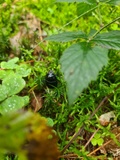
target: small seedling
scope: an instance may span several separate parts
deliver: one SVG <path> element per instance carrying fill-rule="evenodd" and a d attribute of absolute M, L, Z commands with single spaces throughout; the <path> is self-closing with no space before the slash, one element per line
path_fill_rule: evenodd
<path fill-rule="evenodd" d="M 97 145 L 100 146 L 102 145 L 104 141 L 100 133 L 96 133 L 94 137 L 91 141 L 92 145 L 95 146 Z"/>

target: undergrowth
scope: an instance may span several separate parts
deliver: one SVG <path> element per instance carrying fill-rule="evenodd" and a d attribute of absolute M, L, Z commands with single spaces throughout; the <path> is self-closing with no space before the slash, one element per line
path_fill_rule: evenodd
<path fill-rule="evenodd" d="M 66 43 L 50 42 L 45 41 L 44 38 L 49 35 L 61 33 L 65 31 L 76 31 L 81 30 L 89 34 L 90 30 L 93 29 L 90 34 L 95 33 L 94 30 L 98 30 L 106 24 L 110 23 L 113 20 L 120 14 L 120 6 L 116 5 L 116 6 L 104 3 L 98 8 L 80 17 L 81 11 L 81 5 L 78 3 L 56 3 L 52 0 L 48 2 L 47 0 L 27 1 L 22 0 L 20 1 L 5 1 L 1 2 L 0 25 L 0 62 L 7 61 L 17 56 L 19 60 L 16 65 L 21 66 L 25 64 L 32 72 L 23 78 L 26 82 L 26 85 L 23 90 L 15 93 L 19 96 L 29 96 L 30 100 L 24 110 L 32 110 L 33 112 L 37 112 L 42 116 L 49 120 L 57 134 L 58 138 L 58 145 L 61 152 L 59 159 L 95 159 L 110 158 L 113 156 L 106 153 L 103 156 L 99 148 L 98 152 L 94 150 L 103 145 L 105 135 L 115 138 L 110 132 L 112 124 L 111 123 L 106 126 L 102 126 L 99 121 L 99 117 L 103 114 L 114 110 L 115 118 L 115 122 L 119 124 L 120 118 L 120 87 L 119 89 L 120 81 L 120 52 L 112 49 L 108 50 L 108 56 L 109 60 L 106 66 L 103 66 L 97 77 L 96 81 L 91 81 L 88 86 L 88 87 L 83 90 L 71 105 L 69 105 L 68 96 L 66 87 L 67 83 L 64 79 L 64 75 L 61 71 L 61 65 L 59 61 L 65 49 L 73 44 L 78 40 Z M 19 51 L 16 55 L 16 49 L 12 47 L 9 40 L 19 31 L 19 24 L 20 26 L 28 13 L 31 13 L 40 20 L 40 30 L 45 32 L 45 35 L 41 36 L 41 39 L 37 37 L 38 39 L 34 41 L 35 45 L 31 48 L 31 42 L 25 38 L 19 47 Z M 52 89 L 47 87 L 46 80 L 46 76 L 51 69 L 57 77 L 58 85 Z M 119 30 L 120 24 L 119 20 L 107 27 L 104 31 Z M 4 155 L 1 160 L 16 160 L 20 158 L 16 155 L 12 156 L 4 151 Z M 97 136 L 90 140 L 91 136 L 96 132 Z M 36 47 L 36 46 L 41 47 L 38 53 Z M 16 75 L 16 68 L 12 68 Z M 41 106 L 36 104 L 41 102 Z M 36 34 L 32 29 L 33 35 Z M 35 104 L 34 99 L 38 102 Z M 7 68 L 0 68 L 4 70 Z M 37 137 L 37 130 L 35 134 Z M 5 99 L 9 96 L 8 94 Z M 2 138 L 1 136 L 0 143 Z M 18 156 L 19 152 L 17 152 Z"/>

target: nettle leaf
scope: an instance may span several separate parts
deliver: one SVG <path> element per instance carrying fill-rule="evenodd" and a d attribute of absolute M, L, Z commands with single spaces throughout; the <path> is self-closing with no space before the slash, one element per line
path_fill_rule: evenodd
<path fill-rule="evenodd" d="M 2 85 L 5 86 L 8 93 L 8 95 L 6 96 L 8 96 L 19 93 L 25 86 L 25 82 L 23 78 L 22 77 L 18 75 L 13 73 L 13 74 L 8 75 L 7 77 L 3 79 Z"/>
<path fill-rule="evenodd" d="M 112 1 L 108 2 L 109 4 L 116 5 L 120 5 L 120 0 L 110 0 Z"/>
<path fill-rule="evenodd" d="M 59 34 L 48 36 L 50 37 L 45 38 L 45 40 L 48 40 L 58 42 L 66 42 L 74 40 L 80 38 L 87 39 L 87 35 L 83 32 L 82 31 L 79 31 L 75 32 L 64 32 Z"/>
<path fill-rule="evenodd" d="M 60 60 L 61 65 L 61 69 L 64 74 L 64 77 L 67 83 L 67 91 L 69 103 L 71 105 L 74 101 L 80 94 L 83 90 L 85 88 L 86 88 L 91 81 L 96 79 L 99 72 L 102 68 L 103 66 L 107 64 L 108 60 L 108 49 L 97 46 L 91 47 L 92 46 L 88 43 L 78 43 L 71 45 L 69 48 L 65 50 Z"/>
<path fill-rule="evenodd" d="M 82 2 L 84 3 L 79 3 L 77 6 L 77 14 L 80 15 L 95 7 L 97 5 L 95 4 L 93 5 L 89 4 Z M 90 13 L 89 12 L 89 14 L 90 14 Z"/>
<path fill-rule="evenodd" d="M 27 96 L 22 97 L 15 95 L 12 96 L 3 101 L 0 105 L 0 113 L 3 114 L 3 115 L 12 111 L 15 111 L 25 106 L 29 103 L 29 97 Z"/>
<path fill-rule="evenodd" d="M 29 67 L 25 64 L 22 64 L 16 67 L 16 72 L 17 74 L 22 76 L 23 77 L 27 77 L 29 74 L 30 76 L 31 70 L 32 69 L 28 68 Z"/>
<path fill-rule="evenodd" d="M 105 47 L 109 49 L 113 49 L 120 50 L 120 30 L 116 30 L 114 31 L 110 31 L 106 33 L 99 34 L 93 39 L 91 40 L 93 41 L 97 44 L 103 46 L 101 47 Z"/>
<path fill-rule="evenodd" d="M 111 0 L 107 2 L 105 2 L 111 4 L 112 5 L 120 5 L 120 0 Z M 100 0 L 100 2 L 104 2 L 106 1 L 104 0 Z"/>
<path fill-rule="evenodd" d="M 1 62 L 1 68 L 4 69 L 14 69 L 17 65 L 18 64 L 14 64 L 20 60 L 18 59 L 20 58 L 16 57 L 12 59 L 7 62 Z"/>
<path fill-rule="evenodd" d="M 66 2 L 71 3 L 78 2 L 82 2 L 90 4 L 96 3 L 96 0 L 56 0 L 56 2 Z"/>

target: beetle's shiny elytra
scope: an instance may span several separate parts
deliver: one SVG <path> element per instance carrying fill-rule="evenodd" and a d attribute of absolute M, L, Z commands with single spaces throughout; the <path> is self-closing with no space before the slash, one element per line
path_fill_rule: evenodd
<path fill-rule="evenodd" d="M 54 75 L 53 71 L 49 71 L 47 75 L 46 76 L 46 83 L 47 87 L 52 88 L 57 87 L 57 78 L 55 74 Z"/>

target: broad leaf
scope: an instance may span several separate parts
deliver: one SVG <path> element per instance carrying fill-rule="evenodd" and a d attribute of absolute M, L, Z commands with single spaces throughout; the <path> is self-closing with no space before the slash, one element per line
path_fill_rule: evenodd
<path fill-rule="evenodd" d="M 108 2 L 106 2 L 112 5 L 120 5 L 120 0 L 111 0 Z M 105 0 L 100 0 L 100 2 L 105 2 Z"/>
<path fill-rule="evenodd" d="M 8 76 L 9 75 L 15 72 L 12 71 L 14 70 L 0 70 L 0 79 L 2 80 Z"/>
<path fill-rule="evenodd" d="M 109 4 L 116 5 L 120 5 L 120 0 L 110 0 L 112 1 L 108 2 Z"/>
<path fill-rule="evenodd" d="M 74 40 L 80 38 L 86 39 L 87 37 L 87 36 L 84 32 L 80 31 L 76 31 L 78 32 L 64 32 L 59 34 L 48 36 L 50 37 L 45 38 L 45 40 L 47 40 L 59 42 L 66 42 Z"/>
<path fill-rule="evenodd" d="M 97 1 L 95 0 L 56 0 L 56 2 L 66 2 L 70 3 L 79 2 L 79 3 L 83 2 L 87 4 L 91 4 L 92 5 L 97 3 Z M 119 5 L 120 4 L 120 0 L 112 0 L 108 1 L 106 0 L 107 1 L 103 0 L 99 0 L 100 2 L 107 3 L 114 5 Z"/>
<path fill-rule="evenodd" d="M 89 4 L 82 2 L 84 3 L 79 3 L 77 6 L 77 15 L 80 15 L 88 11 L 96 6 L 96 4 L 94 5 Z M 90 12 L 89 15 L 90 17 Z"/>
<path fill-rule="evenodd" d="M 0 101 L 2 101 L 7 98 L 8 94 L 8 91 L 6 86 L 2 85 L 0 85 Z"/>
<path fill-rule="evenodd" d="M 95 5 L 96 1 L 97 0 L 56 0 L 56 2 L 66 2 L 70 3 L 79 2 L 83 2 L 89 4 L 93 4 L 94 3 Z"/>
<path fill-rule="evenodd" d="M 19 93 L 25 86 L 25 82 L 23 78 L 22 80 L 22 77 L 18 75 L 13 73 L 13 74 L 8 75 L 7 77 L 3 79 L 2 85 L 5 86 L 8 94 L 7 96 L 8 96 Z M 0 94 L 2 94 L 1 92 Z"/>
<path fill-rule="evenodd" d="M 18 65 L 14 63 L 18 62 L 19 58 L 17 57 L 16 57 L 12 59 L 7 62 L 1 62 L 1 68 L 6 69 L 13 69 Z"/>
<path fill-rule="evenodd" d="M 93 39 L 91 40 L 93 41 L 97 44 L 103 46 L 101 47 L 105 47 L 109 49 L 113 49 L 120 50 L 120 30 L 116 30 L 114 31 L 110 31 L 106 33 L 99 34 Z"/>
<path fill-rule="evenodd" d="M 0 112 L 1 114 L 5 114 L 11 112 L 11 111 L 15 111 L 23 107 L 27 104 L 28 104 L 29 100 L 29 97 L 27 96 L 22 97 L 15 95 L 12 96 L 3 101 L 0 105 Z"/>
<path fill-rule="evenodd" d="M 67 83 L 67 88 L 68 98 L 70 105 L 74 102 L 74 101 L 80 94 L 83 90 L 85 88 L 86 88 L 91 81 L 96 79 L 99 72 L 102 68 L 103 66 L 107 64 L 108 60 L 108 51 L 106 48 L 102 48 L 98 46 L 91 47 L 89 43 L 76 43 L 78 44 L 74 44 L 64 51 L 64 52 L 60 60 L 61 65 L 61 69 L 64 74 L 64 77 Z"/>
<path fill-rule="evenodd" d="M 29 68 L 28 67 L 26 64 L 20 64 L 22 65 L 18 65 L 16 68 L 16 72 L 17 74 L 23 76 L 21 77 L 26 77 L 31 73 L 31 69 Z"/>

